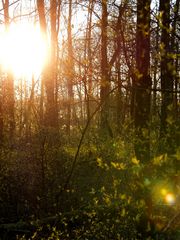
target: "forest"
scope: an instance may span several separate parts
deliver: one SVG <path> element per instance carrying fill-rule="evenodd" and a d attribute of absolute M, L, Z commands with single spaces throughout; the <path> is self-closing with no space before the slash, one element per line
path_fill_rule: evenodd
<path fill-rule="evenodd" d="M 39 240 L 146 240 L 176 240 L 180 238 L 180 5 L 180 0 L 1 0 L 0 5 L 0 240 Z"/>

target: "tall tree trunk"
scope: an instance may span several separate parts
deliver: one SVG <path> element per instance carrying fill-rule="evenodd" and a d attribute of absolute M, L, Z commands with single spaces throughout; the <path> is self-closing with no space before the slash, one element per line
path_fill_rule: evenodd
<path fill-rule="evenodd" d="M 142 163 L 143 169 L 140 175 L 140 181 L 142 185 L 145 178 L 151 178 L 151 169 L 149 168 L 150 156 L 150 125 L 149 127 L 150 119 L 151 90 L 150 65 L 150 8 L 151 0 L 137 0 L 137 18 L 136 41 L 136 75 L 134 85 L 134 112 L 135 134 L 136 132 L 135 141 L 135 153 L 137 158 Z M 144 216 L 142 217 L 144 226 L 145 229 L 142 230 L 143 238 L 146 239 L 150 233 L 148 233 L 148 226 L 153 227 L 151 226 L 152 210 L 152 200 L 151 193 L 149 189 L 145 189 L 140 187 L 140 195 L 144 200 L 146 205 L 146 209 L 144 211 Z"/>
<path fill-rule="evenodd" d="M 109 113 L 109 99 L 108 95 L 110 90 L 110 83 L 108 71 L 108 67 L 107 48 L 107 34 L 108 20 L 107 1 L 108 0 L 102 0 L 102 10 L 101 29 L 101 85 L 100 94 L 102 106 L 101 109 L 101 130 L 103 134 L 112 136 L 112 132 L 109 125 L 108 121 Z"/>
<path fill-rule="evenodd" d="M 161 29 L 161 61 L 160 65 L 161 71 L 161 87 L 162 93 L 161 114 L 161 135 L 164 135 L 167 131 L 167 130 L 168 124 L 167 126 L 168 119 L 172 113 L 171 106 L 173 103 L 173 95 L 172 91 L 173 91 L 172 64 L 169 54 L 170 54 L 170 0 L 164 1 L 165 0 L 160 0 L 160 4 L 159 9 L 160 13 Z"/>
<path fill-rule="evenodd" d="M 51 88 L 50 93 L 50 97 L 52 100 L 52 105 L 48 106 L 53 109 L 50 110 L 53 117 L 52 122 L 52 126 L 57 128 L 58 126 L 58 115 L 57 102 L 54 100 L 58 99 L 54 97 L 56 96 L 55 90 L 57 91 L 56 87 L 57 77 L 57 51 L 58 41 L 57 22 L 57 10 L 58 6 L 57 5 L 57 1 L 53 0 L 51 0 L 50 3 L 50 14 L 51 32 L 51 55 L 50 60 L 51 58 L 50 66 L 50 70 L 51 74 L 49 84 L 49 88 Z"/>
<path fill-rule="evenodd" d="M 145 162 L 149 161 L 150 157 L 149 127 L 150 114 L 151 92 L 150 63 L 150 1 L 138 0 L 137 3 L 137 22 L 136 45 L 136 76 L 134 84 L 134 120 L 136 131 L 136 137 L 135 150 L 137 158 L 141 161 Z"/>
<path fill-rule="evenodd" d="M 42 34 L 45 40 L 46 42 L 47 40 L 47 29 L 45 13 L 45 9 L 44 0 L 37 0 L 37 7 L 39 18 L 40 26 Z M 45 74 L 45 70 L 47 62 L 46 63 L 42 74 L 41 81 L 41 88 L 40 105 L 40 124 L 43 125 L 44 123 L 44 80 L 45 82 L 44 78 L 46 77 Z"/>
<path fill-rule="evenodd" d="M 56 139 L 54 137 L 54 131 L 51 129 L 57 129 L 58 120 L 56 119 L 58 118 L 56 110 L 55 97 L 55 86 L 57 70 L 56 65 L 57 39 L 56 22 L 57 18 L 56 13 L 57 9 L 57 5 L 56 1 L 52 0 L 50 2 L 50 51 L 43 70 L 42 75 L 42 90 L 41 94 L 44 94 L 44 88 L 45 86 L 46 96 L 47 97 L 45 107 L 46 105 L 46 110 L 45 115 L 43 120 L 43 124 L 48 127 L 45 132 L 47 131 L 49 137 L 53 134 L 53 139 L 51 143 L 50 138 L 48 140 L 50 144 L 55 143 Z M 43 133 L 43 137 L 40 150 L 41 150 L 41 180 L 42 202 L 42 209 L 47 212 L 47 195 L 46 176 L 47 164 L 45 154 L 45 147 L 47 136 Z M 45 7 L 44 0 L 37 0 L 37 7 L 38 11 L 41 30 L 44 36 L 46 43 L 48 42 L 47 30 L 47 26 L 45 12 Z M 43 95 L 41 97 L 41 106 L 43 112 L 43 106 L 44 102 Z M 51 128 L 49 133 L 49 127 Z"/>
<path fill-rule="evenodd" d="M 158 69 L 159 58 L 156 56 L 154 57 L 153 70 L 153 87 L 154 89 L 153 94 L 152 98 L 153 96 L 152 103 L 152 114 L 156 114 L 157 112 L 157 93 L 156 89 L 158 85 L 158 77 L 159 67 Z M 157 52 L 153 54 L 155 55 L 157 55 L 158 50 L 159 46 L 159 39 L 160 37 L 159 32 L 160 30 L 158 24 L 155 31 L 155 40 L 154 42 L 155 46 L 155 50 Z"/>
<path fill-rule="evenodd" d="M 57 127 L 57 114 L 55 108 L 55 88 L 56 66 L 56 51 L 57 43 L 56 45 L 57 40 L 56 23 L 56 15 L 57 5 L 56 1 L 51 0 L 50 3 L 50 14 L 51 36 L 51 49 L 49 54 L 48 59 L 44 67 L 44 70 L 42 74 L 42 94 L 44 91 L 44 87 L 45 85 L 47 99 L 46 104 L 46 112 L 44 122 L 46 126 L 51 127 Z M 47 28 L 45 12 L 45 7 L 44 0 L 37 0 L 37 7 L 38 11 L 41 30 L 43 34 L 46 41 L 47 41 Z M 41 111 L 43 111 L 43 105 L 44 99 L 41 98 Z"/>
<path fill-rule="evenodd" d="M 7 126 L 8 124 L 9 139 L 11 143 L 14 135 L 15 126 L 14 109 L 14 101 L 15 103 L 14 96 L 14 82 L 13 75 L 10 68 L 8 74 L 7 72 L 6 87 L 5 101 L 6 105 L 5 107 L 4 105 L 4 109 L 6 109 L 6 112 L 8 121 Z M 8 31 L 9 27 L 9 0 L 2 0 L 4 11 L 4 18 L 6 31 Z"/>
<path fill-rule="evenodd" d="M 87 118 L 89 121 L 89 119 L 91 115 L 91 107 L 92 91 L 92 70 L 93 72 L 92 65 L 92 48 L 91 44 L 92 26 L 92 16 L 94 5 L 94 0 L 90 0 L 89 3 L 88 12 L 88 16 L 87 35 L 86 33 L 87 39 L 87 49 L 88 67 L 88 71 L 87 75 L 88 79 L 87 86 Z"/>
<path fill-rule="evenodd" d="M 58 104 L 59 95 L 58 90 L 59 92 L 59 77 L 58 72 L 62 72 L 61 71 L 59 68 L 59 63 L 58 63 L 60 58 L 59 53 L 60 55 L 58 40 L 58 36 L 60 28 L 60 24 L 61 10 L 61 5 L 62 1 L 61 0 L 57 0 L 57 21 L 56 26 L 57 24 L 56 37 L 56 65 L 55 63 L 56 67 L 56 71 L 55 88 L 55 106 L 57 118 L 58 121 L 59 119 L 58 115 L 59 113 L 59 102 Z M 57 125 L 59 126 L 59 120 Z"/>
<path fill-rule="evenodd" d="M 68 101 L 67 118 L 67 133 L 69 137 L 70 135 L 70 129 L 72 117 L 73 97 L 74 99 L 73 88 L 73 82 L 74 72 L 73 55 L 72 38 L 72 26 L 71 28 L 72 20 L 72 0 L 70 0 L 69 3 L 69 8 L 68 25 L 68 51 L 67 72 L 67 78 L 68 96 Z"/>
<path fill-rule="evenodd" d="M 172 24 L 171 37 L 171 49 L 172 57 L 171 61 L 172 69 L 172 78 L 174 81 L 174 88 L 175 92 L 174 97 L 174 118 L 177 119 L 178 119 L 178 95 L 177 97 L 178 85 L 178 49 L 179 49 L 178 46 L 179 44 L 177 40 L 176 41 L 177 23 L 179 14 L 180 6 L 180 1 L 178 0 L 176 0 L 174 7 L 174 15 Z"/>

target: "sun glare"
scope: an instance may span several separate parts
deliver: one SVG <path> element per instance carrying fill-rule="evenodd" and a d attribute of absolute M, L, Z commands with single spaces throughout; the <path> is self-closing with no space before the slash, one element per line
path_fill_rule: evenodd
<path fill-rule="evenodd" d="M 167 204 L 172 205 L 175 203 L 175 197 L 172 193 L 168 193 L 165 197 L 165 200 Z"/>
<path fill-rule="evenodd" d="M 0 63 L 2 67 L 5 71 L 11 71 L 15 77 L 32 78 L 32 74 L 37 78 L 41 72 L 47 56 L 47 48 L 46 44 L 38 27 L 28 23 L 24 24 L 12 24 L 7 31 L 1 32 L 0 41 Z"/>

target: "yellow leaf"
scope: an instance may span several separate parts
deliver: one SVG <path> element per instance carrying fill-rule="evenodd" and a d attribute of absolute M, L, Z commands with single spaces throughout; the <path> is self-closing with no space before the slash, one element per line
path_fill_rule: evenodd
<path fill-rule="evenodd" d="M 126 215 L 126 211 L 124 207 L 121 212 L 121 216 L 124 217 Z"/>
<path fill-rule="evenodd" d="M 167 154 L 163 154 L 163 155 L 158 156 L 153 159 L 154 166 L 155 165 L 159 165 L 159 166 L 163 164 L 163 163 L 167 161 Z"/>
<path fill-rule="evenodd" d="M 110 205 L 111 201 L 110 197 L 109 197 L 107 194 L 104 198 L 105 203 L 108 205 Z"/>
<path fill-rule="evenodd" d="M 97 158 L 97 165 L 100 167 L 102 167 L 103 163 L 101 158 Z"/>
<path fill-rule="evenodd" d="M 139 163 L 139 159 L 138 161 L 136 157 L 133 157 L 132 159 L 132 163 L 136 165 L 140 164 Z"/>
<path fill-rule="evenodd" d="M 126 194 L 121 194 L 120 197 L 123 201 L 124 200 L 126 199 Z"/>
<path fill-rule="evenodd" d="M 111 162 L 111 165 L 116 169 L 120 170 L 124 170 L 126 167 L 127 166 L 123 163 L 113 162 Z"/>

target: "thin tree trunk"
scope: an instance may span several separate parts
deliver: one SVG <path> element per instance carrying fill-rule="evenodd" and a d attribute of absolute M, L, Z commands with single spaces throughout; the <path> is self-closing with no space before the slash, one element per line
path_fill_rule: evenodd
<path fill-rule="evenodd" d="M 154 63 L 153 80 L 153 88 L 155 89 L 157 88 L 158 80 L 158 61 L 159 61 L 158 57 L 155 57 Z M 155 91 L 153 91 L 153 96 L 152 109 L 153 113 L 156 113 L 157 111 L 157 92 Z M 155 40 L 155 50 L 158 51 L 159 41 L 159 36 L 160 38 L 159 31 L 159 26 L 157 26 Z"/>
<path fill-rule="evenodd" d="M 52 124 L 52 126 L 57 128 L 58 126 L 58 113 L 57 104 L 55 96 L 58 94 L 54 92 L 58 90 L 56 89 L 57 77 L 57 57 L 58 35 L 56 23 L 57 19 L 57 2 L 53 0 L 51 0 L 50 5 L 50 9 L 51 35 L 51 57 L 50 68 L 51 74 L 49 84 L 49 86 L 51 89 L 52 106 L 50 106 L 51 110 L 50 110 L 53 115 Z M 59 26 L 58 27 L 59 29 Z"/>
<path fill-rule="evenodd" d="M 161 71 L 161 85 L 162 93 L 161 114 L 161 135 L 163 136 L 167 131 L 167 127 L 168 127 L 167 123 L 168 119 L 172 113 L 171 108 L 172 110 L 173 98 L 173 92 L 172 94 L 173 88 L 173 84 L 171 64 L 171 60 L 169 56 L 170 50 L 170 32 L 169 34 L 170 26 L 170 0 L 164 1 L 165 0 L 160 0 L 160 4 L 159 8 L 161 19 L 161 49 L 161 67 L 160 65 Z"/>
<path fill-rule="evenodd" d="M 57 68 L 59 67 L 58 60 L 59 62 L 59 56 L 60 50 L 59 52 L 58 36 L 60 28 L 60 24 L 61 8 L 61 2 L 62 4 L 61 0 L 58 0 L 57 7 L 57 22 L 56 39 L 56 70 L 55 87 L 55 106 L 57 118 L 58 121 L 59 119 L 59 116 L 58 118 L 59 112 L 58 95 L 59 86 L 59 82 L 58 69 L 61 73 L 61 70 Z M 58 125 L 59 127 L 59 120 L 57 126 Z"/>
<path fill-rule="evenodd" d="M 122 83 L 120 69 L 120 59 L 118 58 L 116 62 L 117 79 L 117 87 L 118 85 L 117 94 L 117 124 L 118 128 L 117 129 L 120 134 L 120 129 L 119 127 L 122 123 L 123 110 L 122 107 L 123 109 L 122 98 Z"/>
<path fill-rule="evenodd" d="M 88 78 L 87 95 L 87 119 L 88 121 L 91 115 L 91 101 L 90 101 L 92 98 L 92 73 L 93 69 L 92 64 L 92 52 L 91 48 L 92 48 L 91 44 L 92 26 L 92 16 L 94 5 L 94 0 L 90 0 L 89 2 L 88 13 L 88 18 L 87 35 L 87 46 L 88 64 L 88 75 L 87 73 Z"/>
<path fill-rule="evenodd" d="M 73 55 L 72 38 L 72 26 L 71 28 L 72 20 L 72 0 L 70 0 L 69 3 L 69 8 L 68 25 L 68 52 L 67 75 L 67 79 L 68 97 L 68 101 L 67 118 L 67 133 L 69 137 L 70 135 L 70 130 L 72 118 L 72 110 L 74 94 L 73 93 L 73 84 L 74 72 Z"/>
<path fill-rule="evenodd" d="M 47 28 L 46 24 L 45 9 L 44 0 L 37 0 L 37 6 L 39 18 L 41 31 L 43 36 L 45 38 L 45 42 L 47 39 Z M 44 74 L 45 69 L 44 70 L 42 74 L 41 81 L 41 88 L 40 105 L 40 124 L 43 125 L 44 123 L 44 84 L 45 72 Z M 45 65 L 44 69 L 45 67 L 46 67 Z"/>
<path fill-rule="evenodd" d="M 178 86 L 178 55 L 177 57 L 178 51 L 178 42 L 176 42 L 176 38 L 177 24 L 179 14 L 180 2 L 179 0 L 176 0 L 174 7 L 174 16 L 172 25 L 171 36 L 171 48 L 172 56 L 173 56 L 171 60 L 172 70 L 172 78 L 174 81 L 174 88 L 175 92 L 174 97 L 174 118 L 177 119 L 178 117 L 178 98 L 177 94 Z M 174 58 L 175 56 L 175 60 Z"/>
<path fill-rule="evenodd" d="M 15 126 L 14 109 L 14 82 L 13 75 L 10 69 L 8 73 L 7 72 L 6 89 L 6 97 L 5 95 L 6 101 L 5 100 L 6 106 L 3 107 L 6 109 L 6 110 L 8 122 L 9 139 L 12 144 L 12 142 L 14 134 Z M 9 27 L 9 0 L 2 0 L 4 11 L 4 18 L 6 31 L 8 31 Z"/>

